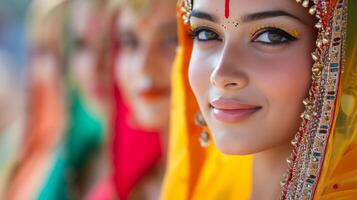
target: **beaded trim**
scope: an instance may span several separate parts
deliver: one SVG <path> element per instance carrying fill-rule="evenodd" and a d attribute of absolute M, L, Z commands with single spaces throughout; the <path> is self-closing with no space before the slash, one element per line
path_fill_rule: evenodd
<path fill-rule="evenodd" d="M 192 10 L 193 6 L 192 5 L 192 0 L 178 0 L 178 6 L 181 7 L 181 12 L 183 13 L 182 17 L 184 24 L 188 25 L 190 21 L 190 14 Z"/>
<path fill-rule="evenodd" d="M 302 102 L 305 106 L 305 110 L 301 116 L 302 122 L 298 132 L 295 136 L 291 143 L 294 147 L 291 156 L 287 159 L 288 167 L 288 171 L 283 177 L 281 184 L 283 191 L 281 195 L 281 199 L 313 199 L 314 195 L 323 165 L 324 159 L 334 117 L 340 77 L 342 72 L 342 64 L 343 42 L 345 38 L 346 20 L 346 0 L 340 0 L 337 2 L 319 0 L 307 1 L 295 0 L 306 8 L 312 5 L 309 9 L 309 13 L 316 16 L 318 21 L 315 26 L 318 30 L 318 37 L 316 43 L 316 49 L 312 54 L 312 58 L 314 62 L 312 69 L 312 82 L 308 97 Z"/>

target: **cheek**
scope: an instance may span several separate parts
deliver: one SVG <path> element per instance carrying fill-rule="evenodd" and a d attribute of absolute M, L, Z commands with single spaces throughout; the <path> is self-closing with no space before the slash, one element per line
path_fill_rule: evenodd
<path fill-rule="evenodd" d="M 154 81 L 159 85 L 162 86 L 169 86 L 171 83 L 171 71 L 173 63 L 175 56 L 175 54 L 171 54 L 170 56 L 165 56 L 159 52 L 155 52 L 156 54 L 151 55 L 154 59 L 152 62 L 152 69 L 148 70 L 151 72 L 143 72 L 149 74 L 145 74 L 155 79 Z"/>
<path fill-rule="evenodd" d="M 259 84 L 263 89 L 266 93 L 266 95 L 269 99 L 269 103 L 274 104 L 274 102 L 278 102 L 283 105 L 289 104 L 293 107 L 302 107 L 302 101 L 307 95 L 308 91 L 311 81 L 311 74 L 312 60 L 309 52 L 313 52 L 310 50 L 306 51 L 307 48 L 302 45 L 298 46 L 298 47 L 281 54 L 278 58 L 275 58 L 271 60 L 267 60 L 262 63 L 261 62 L 262 66 L 265 63 L 267 67 L 261 70 L 262 73 L 257 72 L 256 74 L 261 74 L 260 80 L 265 80 Z"/>
<path fill-rule="evenodd" d="M 95 55 L 79 55 L 74 58 L 73 59 L 73 66 L 75 75 L 80 82 L 81 86 L 84 87 L 87 85 L 89 85 L 94 81 L 95 81 L 96 76 L 95 69 L 96 64 L 95 59 Z"/>
<path fill-rule="evenodd" d="M 212 69 L 210 66 L 212 65 L 209 60 L 213 57 L 211 56 L 207 57 L 197 52 L 193 49 L 193 52 L 191 58 L 189 69 L 189 79 L 190 85 L 198 102 L 200 107 L 202 111 L 203 109 L 204 103 L 206 99 L 210 83 L 210 80 L 209 80 Z"/>
<path fill-rule="evenodd" d="M 157 70 L 153 73 L 156 73 L 155 77 L 159 77 L 159 81 L 158 81 L 159 83 L 161 78 L 162 79 L 161 82 L 162 82 L 162 86 L 170 87 L 171 83 L 171 75 L 173 62 L 172 62 L 173 60 L 168 61 L 170 62 L 165 62 L 165 65 L 162 66 L 163 69 L 161 70 Z"/>
<path fill-rule="evenodd" d="M 261 123 L 266 125 L 266 129 L 270 136 L 275 135 L 283 141 L 286 139 L 290 139 L 292 135 L 296 133 L 301 120 L 300 119 L 300 115 L 303 111 L 304 107 L 302 103 L 303 99 L 307 97 L 309 88 L 311 81 L 311 71 L 312 61 L 309 53 L 299 51 L 295 50 L 291 52 L 302 52 L 300 53 L 296 53 L 295 56 L 290 55 L 289 52 L 285 53 L 279 58 L 271 60 L 266 60 L 259 64 L 267 66 L 255 71 L 255 76 L 250 77 L 257 77 L 254 81 L 259 89 L 265 97 L 266 103 L 266 123 Z"/>
<path fill-rule="evenodd" d="M 134 64 L 130 62 L 133 60 L 124 55 L 120 55 L 122 56 L 118 56 L 118 58 L 116 62 L 116 72 L 117 82 L 119 86 L 119 87 L 124 94 L 124 95 L 128 95 L 130 93 L 131 87 L 134 84 L 129 84 L 133 81 L 133 70 L 131 66 Z"/>
<path fill-rule="evenodd" d="M 272 102 L 279 102 L 282 100 L 299 100 L 307 95 L 307 91 L 311 81 L 310 77 L 311 77 L 310 71 L 311 67 L 311 62 L 307 60 L 299 59 L 296 57 L 287 60 L 282 59 L 277 63 L 272 62 L 270 69 L 265 69 L 266 73 L 255 73 L 257 74 L 261 74 L 260 83 L 259 85 L 266 94 L 266 95 L 270 100 Z"/>

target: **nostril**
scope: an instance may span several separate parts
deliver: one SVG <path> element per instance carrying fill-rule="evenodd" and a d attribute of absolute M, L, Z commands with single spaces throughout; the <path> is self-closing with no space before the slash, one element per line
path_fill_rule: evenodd
<path fill-rule="evenodd" d="M 224 86 L 230 88 L 238 87 L 240 85 L 237 83 L 228 83 Z"/>
<path fill-rule="evenodd" d="M 210 83 L 214 86 L 218 88 L 224 89 L 238 89 L 244 87 L 247 83 L 248 81 L 244 74 L 233 74 L 235 75 L 229 74 L 223 74 L 213 73 L 215 74 L 210 77 Z"/>

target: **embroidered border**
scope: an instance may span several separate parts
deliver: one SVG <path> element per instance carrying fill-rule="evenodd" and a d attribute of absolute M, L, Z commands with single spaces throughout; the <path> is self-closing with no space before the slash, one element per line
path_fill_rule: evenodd
<path fill-rule="evenodd" d="M 328 141 L 331 134 L 338 91 L 340 78 L 342 71 L 342 58 L 344 37 L 346 20 L 346 0 L 339 0 L 336 4 L 326 1 L 314 1 L 317 9 L 317 15 L 320 20 L 316 25 L 319 30 L 318 38 L 316 44 L 317 48 L 311 56 L 315 62 L 312 69 L 313 75 L 312 85 L 308 97 L 304 102 L 306 109 L 302 115 L 303 121 L 298 133 L 292 143 L 295 147 L 291 156 L 287 161 L 289 165 L 289 171 L 283 178 L 283 192 L 280 199 L 313 199 L 317 185 L 322 169 Z M 329 16 L 330 12 L 334 16 Z"/>

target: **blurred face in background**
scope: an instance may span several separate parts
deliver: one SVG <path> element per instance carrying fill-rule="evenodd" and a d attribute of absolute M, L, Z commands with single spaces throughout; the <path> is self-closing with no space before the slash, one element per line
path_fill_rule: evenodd
<path fill-rule="evenodd" d="M 143 0 L 141 1 L 130 1 L 123 6 L 118 17 L 118 23 L 120 50 L 116 64 L 116 69 L 119 86 L 123 94 L 125 100 L 131 109 L 135 124 L 143 128 L 155 130 L 162 130 L 166 128 L 169 120 L 170 100 L 170 83 L 171 69 L 175 55 L 177 43 L 176 22 L 176 5 L 174 0 Z"/>
<path fill-rule="evenodd" d="M 0 111 L 1 109 L 0 116 L 0 135 L 11 123 L 17 116 L 19 113 L 21 104 L 23 97 L 21 93 L 19 81 L 19 76 L 14 74 L 13 70 L 14 66 L 11 62 L 12 61 L 8 55 L 4 53 L 0 50 Z"/>
<path fill-rule="evenodd" d="M 91 100 L 97 102 L 101 100 L 104 94 L 105 88 L 104 89 L 105 79 L 101 76 L 105 74 L 106 66 L 101 61 L 104 41 L 103 38 L 103 34 L 105 33 L 106 21 L 104 14 L 100 9 L 96 9 L 91 1 L 83 0 L 73 1 L 72 20 L 72 25 L 71 27 L 74 40 L 74 47 L 71 56 L 70 66 L 76 83 L 87 100 Z"/>

